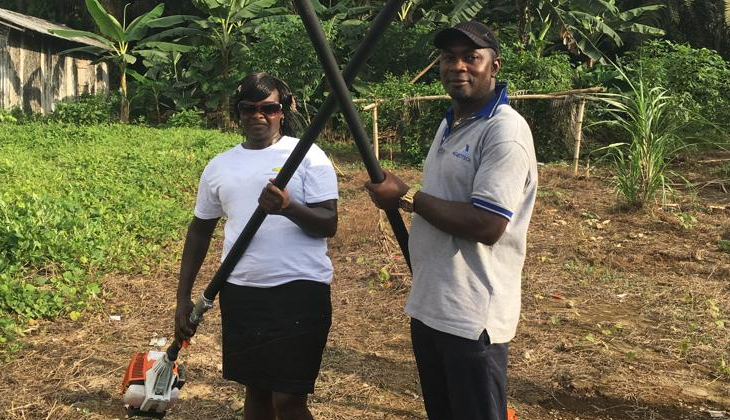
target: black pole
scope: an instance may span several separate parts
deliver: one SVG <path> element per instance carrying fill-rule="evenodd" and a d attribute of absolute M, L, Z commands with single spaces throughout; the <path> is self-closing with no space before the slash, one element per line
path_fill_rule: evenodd
<path fill-rule="evenodd" d="M 258 205 L 254 212 L 219 268 L 207 286 L 200 299 L 205 299 L 211 304 L 240 259 L 267 215 Z M 333 95 L 329 94 L 275 179 L 274 184 L 280 188 L 285 188 L 292 176 L 336 108 L 336 100 Z M 368 31 L 341 75 L 348 85 L 352 82 L 364 63 L 371 53 L 379 38 L 396 15 L 405 0 L 388 0 Z M 170 361 L 175 361 L 183 345 L 175 339 L 166 352 Z M 202 314 L 209 306 L 201 304 L 196 306 L 203 308 L 198 315 L 196 310 L 192 315 L 197 316 L 194 325 L 198 323 Z M 405 246 L 406 254 L 404 254 L 410 267 L 406 239 Z M 380 177 L 373 180 L 381 183 L 384 176 L 380 170 Z M 394 231 L 398 234 L 392 220 Z"/>
<path fill-rule="evenodd" d="M 191 316 L 197 325 L 202 315 L 210 306 L 225 282 L 245 251 L 267 215 L 261 208 L 257 207 L 236 241 L 199 299 L 194 312 Z M 337 102 L 333 95 L 328 95 L 326 99 L 278 174 L 274 182 L 277 187 L 284 188 L 294 174 L 297 168 L 335 110 Z M 388 0 L 376 18 L 346 67 L 343 71 L 342 76 L 348 85 L 352 82 L 377 43 L 379 38 L 396 15 L 405 0 Z M 169 360 L 175 361 L 183 345 L 175 339 L 166 351 Z M 381 171 L 380 177 L 377 181 L 382 182 L 383 176 Z M 405 254 L 407 260 L 410 268 L 409 255 Z M 207 300 L 210 305 L 203 304 L 203 300 Z"/>
<path fill-rule="evenodd" d="M 278 188 L 284 188 L 292 177 L 301 162 L 334 111 L 336 106 L 336 99 L 329 94 L 325 101 L 277 176 L 274 183 Z M 254 235 L 265 219 L 266 213 L 258 206 L 252 216 L 205 290 L 203 295 L 208 299 L 213 300 L 243 254 L 250 243 Z M 405 0 L 389 0 L 374 21 L 343 73 L 344 79 L 351 83 L 376 44 L 378 39 L 396 15 L 400 7 Z"/>
<path fill-rule="evenodd" d="M 336 97 L 369 175 L 372 182 L 377 183 L 384 181 L 384 174 L 372 150 L 371 142 L 364 129 L 358 113 L 351 99 L 347 84 L 340 72 L 339 67 L 334 56 L 314 10 L 309 0 L 293 0 L 325 72 L 326 78 L 330 85 L 332 94 Z M 410 269 L 410 259 L 408 247 L 408 233 L 398 210 L 394 209 L 385 211 L 394 232 L 406 261 Z"/>

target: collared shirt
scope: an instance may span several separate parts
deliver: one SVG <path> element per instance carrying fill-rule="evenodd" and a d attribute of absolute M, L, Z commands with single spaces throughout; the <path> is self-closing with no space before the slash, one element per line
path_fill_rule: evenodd
<path fill-rule="evenodd" d="M 526 235 L 536 195 L 537 181 L 537 167 L 531 132 L 526 122 L 509 104 L 506 85 L 499 83 L 493 98 L 479 111 L 454 125 L 452 110 L 442 122 L 424 164 L 422 191 L 445 201 L 469 202 L 477 208 L 494 213 L 509 220 L 508 225 L 499 241 L 491 246 L 454 236 L 438 229 L 417 214 L 413 218 L 409 245 L 414 272 L 414 280 L 406 308 L 408 314 L 436 330 L 474 340 L 486 329 L 492 343 L 506 343 L 514 336 L 519 317 L 520 305 L 521 272 L 525 257 Z"/>

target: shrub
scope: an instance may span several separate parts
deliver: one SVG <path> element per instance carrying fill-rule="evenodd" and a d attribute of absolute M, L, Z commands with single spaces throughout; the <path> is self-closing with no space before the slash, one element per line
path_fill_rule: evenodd
<path fill-rule="evenodd" d="M 389 136 L 392 142 L 395 138 L 399 139 L 398 144 L 400 150 L 409 162 L 418 164 L 422 162 L 426 155 L 438 127 L 450 105 L 449 101 L 444 100 L 414 103 L 402 101 L 405 98 L 432 95 L 445 95 L 441 82 L 436 82 L 428 84 L 419 83 L 413 84 L 409 82 L 414 76 L 406 74 L 401 76 L 386 75 L 385 80 L 381 83 L 370 84 L 364 96 L 385 101 L 378 109 L 378 120 L 379 128 L 385 138 Z M 363 114 L 363 121 L 372 125 L 371 113 Z"/>
<path fill-rule="evenodd" d="M 368 61 L 369 65 L 365 75 L 368 80 L 377 81 L 383 80 L 387 74 L 398 76 L 406 74 L 415 75 L 429 64 L 435 57 L 430 57 L 428 52 L 436 50 L 432 47 L 432 40 L 434 29 L 429 23 L 419 23 L 411 27 L 405 27 L 400 23 L 394 22 L 387 28 L 379 42 L 380 48 L 376 48 Z"/>
<path fill-rule="evenodd" d="M 704 118 L 712 123 L 725 124 L 730 120 L 730 65 L 717 52 L 704 48 L 697 49 L 685 44 L 678 44 L 664 40 L 650 40 L 637 51 L 628 53 L 624 61 L 627 74 L 632 80 L 642 76 L 649 86 L 662 86 L 670 92 L 676 101 L 689 111 Z M 709 125 L 698 123 L 687 127 L 687 132 L 707 131 Z"/>
<path fill-rule="evenodd" d="M 102 95 L 83 95 L 76 98 L 69 98 L 57 103 L 54 112 L 51 114 L 50 119 L 57 122 L 82 125 L 90 125 L 110 122 L 112 111 L 112 101 L 108 100 Z"/>
<path fill-rule="evenodd" d="M 17 123 L 18 119 L 13 115 L 12 111 L 3 109 L 0 109 L 0 123 Z"/>
<path fill-rule="evenodd" d="M 572 89 L 575 72 L 566 54 L 555 54 L 544 57 L 537 57 L 534 52 L 528 51 L 515 46 L 508 46 L 502 49 L 503 66 L 497 78 L 508 83 L 511 92 L 523 91 L 527 93 L 548 93 Z M 537 158 L 541 161 L 553 161 L 569 157 L 573 146 L 573 140 L 570 128 L 570 117 L 573 104 L 562 100 L 532 100 L 518 101 L 511 101 L 512 106 L 521 113 L 531 127 Z"/>
<path fill-rule="evenodd" d="M 200 112 L 194 109 L 189 109 L 176 112 L 167 120 L 167 125 L 171 127 L 176 127 L 199 128 L 204 127 L 204 119 Z"/>

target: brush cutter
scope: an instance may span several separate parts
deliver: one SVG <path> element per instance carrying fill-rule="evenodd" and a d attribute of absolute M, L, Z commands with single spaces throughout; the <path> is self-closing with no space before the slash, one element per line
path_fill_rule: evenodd
<path fill-rule="evenodd" d="M 165 352 L 136 353 L 129 364 L 122 384 L 123 400 L 129 416 L 163 417 L 170 406 L 174 404 L 185 381 L 185 367 L 177 362 L 178 352 L 186 345 L 176 339 Z M 329 120 L 337 105 L 337 100 L 347 111 L 348 117 L 354 114 L 347 86 L 351 83 L 376 44 L 379 38 L 394 18 L 405 0 L 388 0 L 368 31 L 341 75 L 337 73 L 332 89 L 335 94 L 328 96 L 285 163 L 273 183 L 280 189 L 284 189 L 317 137 Z M 212 307 L 215 298 L 268 214 L 258 206 L 205 290 L 198 299 L 189 318 L 190 323 L 196 326 L 201 322 L 204 313 Z M 382 182 L 385 177 L 374 154 L 361 123 L 357 118 L 347 118 L 348 125 L 353 133 L 357 146 L 372 182 Z M 309 34 L 317 51 L 331 54 L 312 7 L 308 2 L 297 0 L 294 4 L 299 8 L 301 18 L 308 28 L 319 28 L 318 32 Z M 408 252 L 408 232 L 397 209 L 385 212 L 406 260 L 410 268 L 410 260 Z M 340 72 L 337 64 L 331 59 L 322 63 L 328 73 Z"/>
<path fill-rule="evenodd" d="M 154 351 L 134 354 L 127 368 L 122 384 L 123 401 L 129 417 L 138 416 L 162 418 L 166 412 L 178 399 L 180 390 L 186 382 L 186 371 L 184 365 L 177 363 L 177 358 L 180 350 L 187 346 L 187 342 L 179 343 L 176 339 L 165 352 Z M 213 306 L 213 301 L 206 298 L 201 294 L 194 307 L 189 319 L 191 324 L 197 326 L 202 320 L 203 314 Z"/>

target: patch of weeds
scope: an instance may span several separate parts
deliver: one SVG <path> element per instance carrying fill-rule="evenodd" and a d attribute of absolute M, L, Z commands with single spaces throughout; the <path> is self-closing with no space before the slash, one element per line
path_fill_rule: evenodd
<path fill-rule="evenodd" d="M 625 352 L 625 357 L 626 361 L 630 363 L 636 361 L 637 359 L 637 352 L 633 350 L 632 350 Z"/>
<path fill-rule="evenodd" d="M 724 178 L 726 177 L 730 177 L 730 162 L 728 162 L 715 169 L 713 172 L 714 174 Z"/>
<path fill-rule="evenodd" d="M 589 220 L 598 220 L 600 219 L 598 215 L 595 213 L 591 211 L 582 211 L 580 215 L 581 218 Z"/>
<path fill-rule="evenodd" d="M 381 168 L 391 170 L 397 169 L 399 166 L 397 162 L 387 159 L 382 159 L 379 161 Z"/>
<path fill-rule="evenodd" d="M 725 378 L 730 378 L 730 363 L 726 360 L 724 355 L 723 355 L 718 362 L 717 367 L 717 372 L 722 376 L 727 377 Z"/>
<path fill-rule="evenodd" d="M 680 225 L 686 230 L 690 230 L 694 227 L 697 222 L 697 218 L 688 213 L 681 212 L 674 215 L 678 220 Z"/>
<path fill-rule="evenodd" d="M 688 355 L 691 345 L 690 347 L 690 342 L 689 338 L 684 337 L 678 344 L 679 350 L 681 357 L 685 357 Z"/>
<path fill-rule="evenodd" d="M 608 350 L 608 346 L 605 341 L 601 339 L 596 337 L 592 334 L 589 333 L 584 339 L 585 341 L 594 346 L 600 346 L 604 348 L 606 350 Z"/>
<path fill-rule="evenodd" d="M 730 240 L 720 239 L 717 244 L 719 250 L 728 253 L 730 253 Z"/>

